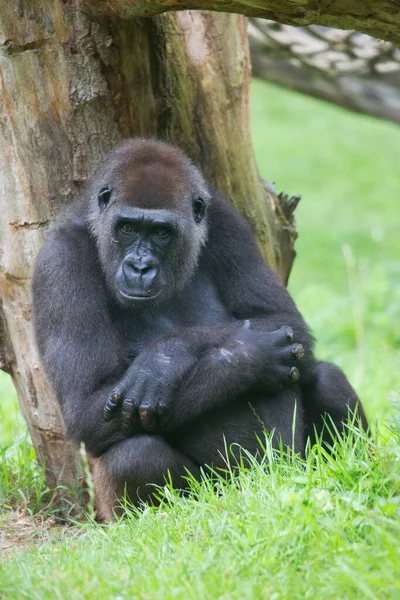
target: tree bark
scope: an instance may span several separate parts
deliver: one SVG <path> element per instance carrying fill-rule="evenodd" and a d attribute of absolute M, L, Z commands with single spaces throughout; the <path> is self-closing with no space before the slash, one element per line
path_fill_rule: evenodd
<path fill-rule="evenodd" d="M 343 29 L 357 30 L 377 38 L 387 40 L 400 47 L 400 12 L 398 2 L 394 0 L 332 0 L 328 2 L 315 2 L 315 0 L 106 0 L 79 0 L 81 7 L 97 19 L 125 19 L 143 17 L 151 17 L 166 11 L 192 9 L 210 10 L 224 12 L 238 13 L 251 17 L 259 17 L 290 25 L 301 26 L 312 24 L 316 24 Z"/>
<path fill-rule="evenodd" d="M 241 16 L 192 12 L 163 15 L 153 20 L 97 24 L 77 10 L 74 2 L 41 0 L 12 3 L 0 0 L 0 149 L 0 296 L 0 360 L 3 368 L 11 373 L 39 460 L 46 462 L 49 485 L 73 486 L 76 469 L 77 450 L 63 439 L 63 424 L 57 402 L 43 372 L 34 342 L 30 311 L 30 281 L 35 257 L 43 241 L 46 230 L 61 207 L 70 202 L 99 161 L 123 136 L 157 136 L 179 144 L 203 169 L 207 177 L 232 198 L 253 226 L 263 255 L 286 281 L 294 256 L 293 244 L 296 234 L 291 219 L 294 202 L 286 198 L 280 200 L 259 181 L 251 147 L 248 117 L 248 89 L 250 71 L 245 18 Z"/>

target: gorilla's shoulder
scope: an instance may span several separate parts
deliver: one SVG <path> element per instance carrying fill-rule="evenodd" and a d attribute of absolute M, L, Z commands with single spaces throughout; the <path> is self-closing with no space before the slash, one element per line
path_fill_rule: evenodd
<path fill-rule="evenodd" d="M 82 268 L 88 261 L 93 262 L 97 256 L 95 241 L 91 234 L 88 221 L 85 215 L 74 211 L 67 209 L 60 214 L 49 229 L 46 235 L 45 241 L 39 253 L 36 266 L 38 270 L 42 269 L 54 271 L 57 268 L 69 270 L 73 264 L 80 264 Z"/>
<path fill-rule="evenodd" d="M 215 190 L 212 195 L 212 201 L 209 210 L 208 235 L 208 246 L 210 251 L 229 253 L 233 251 L 235 253 L 240 250 L 252 251 L 258 254 L 255 239 L 250 225 L 238 212 L 229 199 L 219 192 Z"/>
<path fill-rule="evenodd" d="M 67 243 L 72 242 L 84 241 L 87 243 L 91 241 L 92 237 L 90 226 L 86 211 L 81 210 L 81 205 L 73 204 L 61 211 L 48 231 L 46 238 L 46 243 L 54 243 L 58 241 Z"/>

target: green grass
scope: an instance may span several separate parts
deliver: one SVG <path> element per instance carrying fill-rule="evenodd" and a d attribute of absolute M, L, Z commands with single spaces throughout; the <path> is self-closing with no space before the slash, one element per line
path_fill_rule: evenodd
<path fill-rule="evenodd" d="M 25 431 L 25 427 L 23 419 L 19 409 L 15 390 L 10 377 L 1 372 L 0 375 L 0 447 L 4 447 L 10 444 Z"/>
<path fill-rule="evenodd" d="M 23 510 L 29 509 L 35 513 L 41 509 L 44 501 L 49 501 L 50 494 L 46 491 L 44 472 L 37 464 L 35 451 L 31 445 L 26 425 L 19 409 L 16 393 L 10 377 L 1 373 L 0 378 L 0 528 L 3 514 L 16 507 Z"/>
<path fill-rule="evenodd" d="M 206 485 L 195 488 L 197 498 L 179 498 L 170 490 L 166 491 L 167 502 L 159 509 L 149 508 L 113 525 L 100 526 L 90 522 L 69 529 L 38 525 L 38 516 L 27 537 L 33 542 L 3 553 L 0 563 L 0 597 L 11 598 L 185 598 L 266 598 L 274 600 L 293 598 L 400 598 L 400 455 L 399 432 L 390 432 L 384 423 L 390 412 L 388 397 L 400 398 L 400 269 L 398 231 L 400 212 L 398 208 L 400 128 L 350 114 L 339 109 L 256 81 L 252 91 L 252 120 L 254 144 L 260 173 L 286 191 L 304 194 L 296 214 L 300 236 L 296 246 L 298 254 L 289 287 L 318 340 L 317 355 L 340 364 L 360 394 L 371 420 L 380 422 L 381 434 L 370 444 L 361 436 L 340 443 L 333 458 L 322 457 L 317 446 L 306 462 L 268 453 L 270 468 L 255 466 L 229 485 L 220 484 L 217 491 Z M 0 456 L 0 495 L 3 499 L 3 523 L 11 528 L 9 507 L 19 508 L 12 523 L 17 533 L 25 514 L 37 514 L 47 498 L 42 472 L 36 465 L 8 378 L 0 378 L 0 447 L 5 448 Z"/>
<path fill-rule="evenodd" d="M 330 459 L 313 452 L 306 463 L 297 459 L 291 461 L 273 453 L 268 445 L 266 455 L 269 467 L 256 465 L 229 484 L 194 486 L 195 498 L 179 498 L 170 489 L 165 492 L 166 503 L 159 509 L 148 508 L 108 527 L 87 522 L 66 535 L 64 530 L 37 532 L 36 542 L 29 551 L 17 550 L 14 556 L 0 562 L 0 588 L 6 598 L 37 600 L 57 598 L 80 599 L 105 598 L 126 599 L 135 598 L 186 599 L 224 598 L 228 599 L 259 598 L 287 599 L 318 598 L 398 598 L 400 594 L 399 563 L 400 447 L 382 448 L 376 443 L 372 453 L 365 439 L 359 434 L 355 440 L 346 440 L 337 447 L 337 455 Z"/>

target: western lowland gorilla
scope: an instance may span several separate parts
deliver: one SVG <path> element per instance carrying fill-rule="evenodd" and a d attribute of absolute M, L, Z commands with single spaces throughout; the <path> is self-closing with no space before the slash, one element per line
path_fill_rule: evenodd
<path fill-rule="evenodd" d="M 357 411 L 364 428 L 367 424 L 361 404 L 339 367 L 314 359 L 312 336 L 283 284 L 261 258 L 250 228 L 227 199 L 207 185 L 200 172 L 179 149 L 155 140 L 133 139 L 122 142 L 104 161 L 91 180 L 85 192 L 56 220 L 38 257 L 33 278 L 33 310 L 36 338 L 43 363 L 60 403 L 68 437 L 85 444 L 94 461 L 94 483 L 100 514 L 110 518 L 117 499 L 126 492 L 132 503 L 151 499 L 155 484 L 162 485 L 168 477 L 177 488 L 184 488 L 187 470 L 199 479 L 201 468 L 225 469 L 227 447 L 237 457 L 240 447 L 255 456 L 260 451 L 259 436 L 267 429 L 277 444 L 289 445 L 304 455 L 307 438 L 323 432 L 325 416 L 329 414 L 333 427 L 341 431 L 350 411 Z"/>

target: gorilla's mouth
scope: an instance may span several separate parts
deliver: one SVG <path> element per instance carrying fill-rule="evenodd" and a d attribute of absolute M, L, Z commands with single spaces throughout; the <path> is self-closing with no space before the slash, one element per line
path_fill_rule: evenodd
<path fill-rule="evenodd" d="M 152 300 L 156 299 L 161 293 L 162 290 L 160 290 L 155 294 L 152 295 L 148 294 L 131 294 L 126 292 L 119 288 L 119 292 L 122 297 L 127 300 L 143 301 Z"/>

